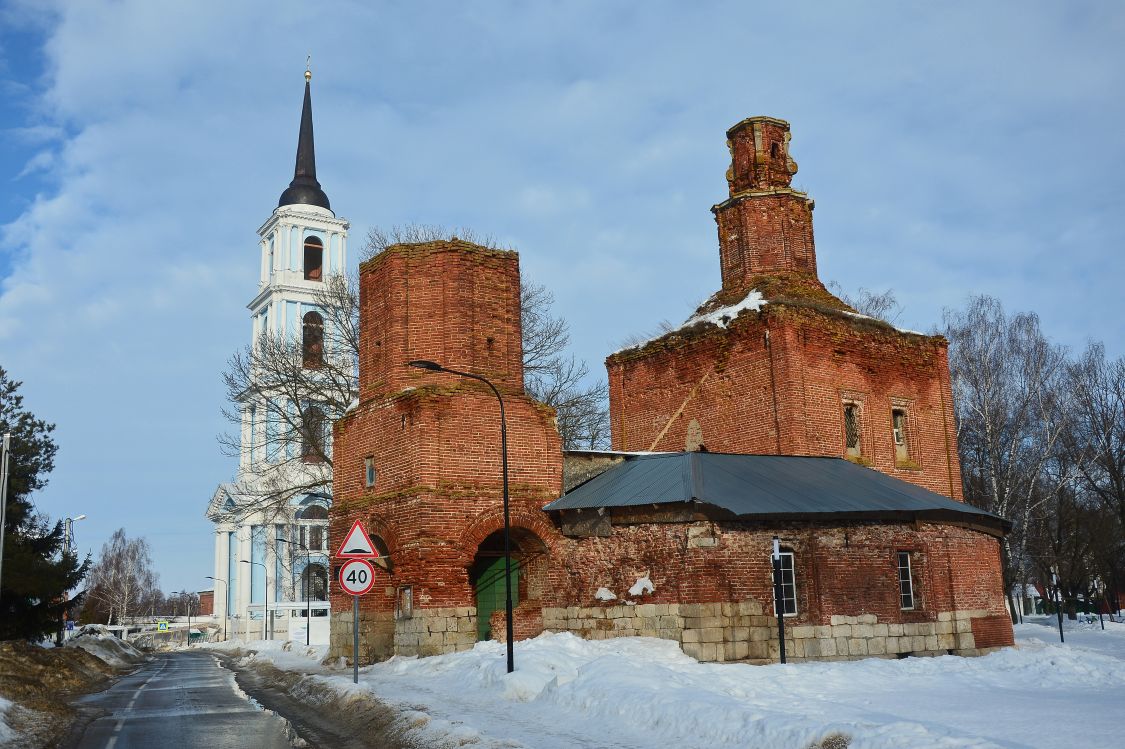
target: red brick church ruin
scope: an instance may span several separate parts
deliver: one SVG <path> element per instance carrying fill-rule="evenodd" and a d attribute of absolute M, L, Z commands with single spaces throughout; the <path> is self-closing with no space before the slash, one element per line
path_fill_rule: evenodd
<path fill-rule="evenodd" d="M 755 116 L 730 129 L 729 199 L 713 208 L 718 226 L 723 287 L 679 329 L 608 357 L 613 453 L 563 453 L 552 411 L 523 392 L 518 256 L 457 240 L 392 246 L 361 266 L 360 403 L 336 424 L 331 536 L 338 538 L 362 518 L 386 558 L 374 590 L 361 601 L 361 662 L 402 654 L 434 654 L 470 648 L 477 640 L 503 637 L 503 528 L 497 400 L 483 383 L 405 366 L 423 358 L 491 379 L 503 394 L 508 425 L 517 639 L 552 629 L 592 638 L 641 635 L 673 639 L 698 659 L 767 661 L 778 657 L 769 553 L 773 536 L 780 536 L 788 654 L 795 659 L 982 652 L 1012 643 L 1012 628 L 1003 602 L 998 540 L 1005 531 L 1002 520 L 962 503 L 945 339 L 903 331 L 857 313 L 827 291 L 817 277 L 810 198 L 789 185 L 797 167 L 789 155 L 789 125 L 781 120 Z M 351 652 L 351 600 L 335 592 L 333 603 L 333 652 Z"/>

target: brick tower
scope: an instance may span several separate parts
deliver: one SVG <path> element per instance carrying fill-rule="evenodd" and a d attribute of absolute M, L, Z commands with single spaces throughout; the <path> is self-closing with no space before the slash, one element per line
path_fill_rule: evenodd
<path fill-rule="evenodd" d="M 729 198 L 712 208 L 717 224 L 723 286 L 683 326 L 658 338 L 607 357 L 613 448 L 627 451 L 705 449 L 716 452 L 841 456 L 954 498 L 962 497 L 945 338 L 899 330 L 884 322 L 860 315 L 826 290 L 817 275 L 812 222 L 813 200 L 789 185 L 798 167 L 789 154 L 789 123 L 770 117 L 749 117 L 726 133 L 733 163 L 727 173 Z"/>
<path fill-rule="evenodd" d="M 424 359 L 487 378 L 501 391 L 506 410 L 514 556 L 521 571 L 517 581 L 520 601 L 539 598 L 543 566 L 558 535 L 540 508 L 561 492 L 561 447 L 552 409 L 532 401 L 523 391 L 518 254 L 456 240 L 391 246 L 361 266 L 360 401 L 335 427 L 334 504 L 331 515 L 331 537 L 341 539 L 355 519 L 362 519 L 391 562 L 362 604 L 364 661 L 397 653 L 426 655 L 468 648 L 489 633 L 489 614 L 496 606 L 496 560 L 500 557 L 502 520 L 500 416 L 497 398 L 484 384 L 452 375 L 407 367 L 406 361 Z M 351 600 L 333 599 L 333 652 L 350 652 Z"/>
<path fill-rule="evenodd" d="M 730 198 L 713 208 L 718 226 L 723 289 L 727 291 L 743 290 L 760 274 L 793 272 L 816 275 L 816 263 L 812 224 L 813 201 L 805 194 L 792 188 L 790 184 L 798 166 L 789 156 L 789 123 L 766 117 L 754 117 L 742 121 L 726 132 L 733 163 L 727 174 Z"/>

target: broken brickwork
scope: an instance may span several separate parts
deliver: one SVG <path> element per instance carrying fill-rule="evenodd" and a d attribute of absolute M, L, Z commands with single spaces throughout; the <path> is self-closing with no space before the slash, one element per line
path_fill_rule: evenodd
<path fill-rule="evenodd" d="M 845 457 L 958 500 L 962 497 L 945 338 L 904 331 L 857 313 L 827 291 L 817 277 L 812 234 L 812 200 L 788 186 L 797 166 L 788 155 L 789 124 L 770 118 L 750 118 L 727 132 L 734 162 L 728 176 L 730 199 L 713 208 L 718 226 L 723 286 L 694 316 L 700 319 L 648 342 L 608 356 L 613 448 L 624 451 L 704 449 L 721 452 Z M 855 444 L 849 452 L 844 407 L 855 406 Z M 894 430 L 894 411 L 899 411 L 904 429 Z"/>
<path fill-rule="evenodd" d="M 542 507 L 568 489 L 622 462 L 624 455 L 591 451 L 573 455 L 565 469 L 553 411 L 529 399 L 523 387 L 517 254 L 455 240 L 392 246 L 361 266 L 360 401 L 335 425 L 332 537 L 338 539 L 360 518 L 387 557 L 372 592 L 361 600 L 361 660 L 367 662 L 397 653 L 427 655 L 471 648 L 480 636 L 503 638 L 504 610 L 493 601 L 478 619 L 479 570 L 499 559 L 498 531 L 503 527 L 498 403 L 482 382 L 405 366 L 409 360 L 428 360 L 490 378 L 503 394 L 507 415 L 513 552 L 519 574 L 514 586 L 516 639 L 560 629 L 593 638 L 640 634 L 675 640 L 701 661 L 777 659 L 769 551 L 774 534 L 794 557 L 796 614 L 787 620 L 788 654 L 797 659 L 984 652 L 1013 642 L 1002 594 L 998 526 L 887 517 L 738 519 L 699 502 L 543 512 Z M 843 457 L 948 496 L 962 498 L 945 342 L 859 315 L 827 291 L 817 277 L 810 198 L 793 188 L 788 123 L 770 118 L 750 118 L 728 131 L 732 157 L 729 199 L 716 207 L 723 286 L 683 328 L 608 357 L 613 445 L 616 451 L 684 450 Z M 351 599 L 333 588 L 333 655 L 347 655 L 351 644 Z M 913 598 L 906 607 L 901 596 L 903 553 L 910 559 Z M 645 577 L 653 590 L 629 592 Z"/>

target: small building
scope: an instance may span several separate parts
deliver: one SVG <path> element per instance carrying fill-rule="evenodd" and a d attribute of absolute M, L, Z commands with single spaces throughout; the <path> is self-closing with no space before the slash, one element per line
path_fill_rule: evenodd
<path fill-rule="evenodd" d="M 503 634 L 505 583 L 516 591 L 515 636 L 523 639 L 548 629 L 598 638 L 637 634 L 673 639 L 699 660 L 764 662 L 778 657 L 770 564 L 774 537 L 782 544 L 782 605 L 793 658 L 835 658 L 947 653 L 974 654 L 1013 643 L 999 566 L 1004 521 L 963 503 L 945 339 L 902 330 L 858 313 L 828 292 L 816 275 L 811 198 L 789 186 L 797 164 L 789 157 L 789 123 L 758 116 L 736 124 L 727 134 L 732 156 L 728 199 L 715 207 L 723 287 L 680 328 L 608 357 L 613 452 L 563 454 L 552 410 L 530 399 L 523 388 L 518 256 L 457 240 L 392 246 L 361 266 L 359 400 L 336 425 L 331 531 L 337 538 L 362 519 L 389 563 L 377 571 L 376 587 L 361 602 L 361 660 L 452 652 Z M 429 360 L 488 379 L 503 398 L 508 440 L 512 576 L 506 578 L 497 394 L 475 379 L 405 366 L 410 360 Z M 333 593 L 332 654 L 348 655 L 352 641 L 350 597 Z"/>
<path fill-rule="evenodd" d="M 214 612 L 214 589 L 198 591 L 199 605 L 198 616 L 213 616 Z"/>

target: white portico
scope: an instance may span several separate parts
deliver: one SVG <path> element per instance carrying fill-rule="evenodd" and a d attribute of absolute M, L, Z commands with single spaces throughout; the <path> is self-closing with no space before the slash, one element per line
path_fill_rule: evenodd
<path fill-rule="evenodd" d="M 317 402 L 316 388 L 298 397 L 272 374 L 252 368 L 249 387 L 238 397 L 242 417 L 239 469 L 235 480 L 218 485 L 205 514 L 215 525 L 215 621 L 227 621 L 228 638 L 282 638 L 305 627 L 305 608 L 292 602 L 327 601 L 329 580 L 328 509 L 331 503 L 330 421 L 339 416 L 330 405 Z M 323 310 L 326 286 L 346 272 L 348 221 L 336 217 L 316 177 L 309 75 L 307 71 L 294 177 L 271 216 L 259 227 L 260 279 L 257 291 L 250 303 L 253 361 L 267 347 L 290 351 L 312 382 L 331 359 L 347 353 L 333 350 L 332 319 Z M 328 642 L 328 616 L 312 617 L 311 641 Z"/>

